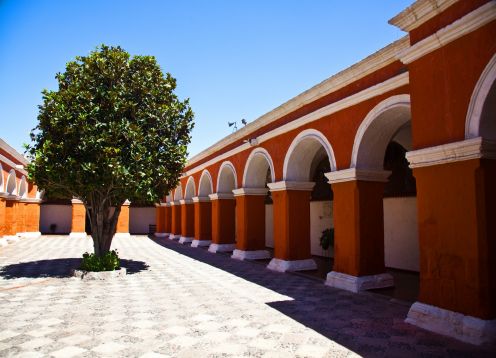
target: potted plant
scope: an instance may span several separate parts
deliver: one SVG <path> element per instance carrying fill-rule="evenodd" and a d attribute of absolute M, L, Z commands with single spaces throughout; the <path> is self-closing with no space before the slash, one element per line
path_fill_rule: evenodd
<path fill-rule="evenodd" d="M 330 247 L 334 245 L 334 228 L 329 228 L 322 231 L 322 234 L 320 238 L 320 246 L 321 246 L 323 250 L 328 250 Z"/>

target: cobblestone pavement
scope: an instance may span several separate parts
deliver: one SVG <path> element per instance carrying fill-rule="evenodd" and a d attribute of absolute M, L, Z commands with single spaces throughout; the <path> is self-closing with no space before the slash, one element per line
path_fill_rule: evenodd
<path fill-rule="evenodd" d="M 109 281 L 84 281 L 68 276 L 71 268 L 77 267 L 81 254 L 92 249 L 91 239 L 75 239 L 59 236 L 46 236 L 39 239 L 25 239 L 0 249 L 0 357 L 71 357 L 75 356 L 86 357 L 207 357 L 244 356 L 267 357 L 339 357 L 359 355 L 383 357 L 494 356 L 488 348 L 479 348 L 421 330 L 403 322 L 409 306 L 372 294 L 354 294 L 327 287 L 319 282 L 293 274 L 283 274 L 269 271 L 260 263 L 235 261 L 224 254 L 212 254 L 201 248 L 193 248 L 163 239 L 153 240 L 143 236 L 114 240 L 113 247 L 118 249 L 129 274 L 123 278 Z"/>

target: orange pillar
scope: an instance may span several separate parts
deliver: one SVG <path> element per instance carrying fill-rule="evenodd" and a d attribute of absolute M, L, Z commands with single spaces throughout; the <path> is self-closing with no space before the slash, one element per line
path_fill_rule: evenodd
<path fill-rule="evenodd" d="M 6 239 L 4 239 L 4 235 L 6 234 L 5 219 L 6 213 L 6 196 L 4 193 L 0 193 L 0 247 L 5 246 L 8 244 Z M 1 171 L 0 175 L 2 175 Z"/>
<path fill-rule="evenodd" d="M 281 272 L 290 271 L 294 271 L 313 270 L 317 269 L 315 261 L 311 258 L 310 241 L 310 195 L 315 183 L 311 182 L 292 182 L 282 181 L 268 184 L 271 191 L 274 205 L 274 257 L 268 265 L 269 269 Z"/>
<path fill-rule="evenodd" d="M 181 206 L 181 235 L 178 243 L 185 244 L 190 243 L 194 240 L 195 230 L 195 217 L 194 219 L 195 212 L 193 202 L 192 200 L 187 199 L 185 200 L 180 200 Z"/>
<path fill-rule="evenodd" d="M 122 204 L 117 224 L 116 233 L 114 237 L 128 238 L 130 237 L 129 228 L 130 201 L 126 200 L 123 205 Z"/>
<path fill-rule="evenodd" d="M 209 197 L 211 201 L 212 219 L 211 225 L 212 227 L 212 242 L 209 248 L 209 252 L 231 252 L 236 248 L 235 239 L 235 202 L 233 194 L 219 193 L 214 194 L 210 194 Z"/>
<path fill-rule="evenodd" d="M 22 237 L 24 232 L 26 231 L 25 228 L 25 217 L 26 205 L 24 201 L 24 199 L 19 199 L 19 201 L 15 204 L 17 205 L 16 212 L 16 234 L 18 237 Z"/>
<path fill-rule="evenodd" d="M 263 259 L 270 258 L 270 253 L 266 250 L 265 241 L 265 197 L 267 194 L 267 189 L 263 188 L 242 188 L 233 190 L 236 201 L 236 248 L 233 253 L 232 258 L 241 260 L 250 259 Z"/>
<path fill-rule="evenodd" d="M 40 217 L 40 207 L 41 199 L 22 199 L 24 206 L 24 230 L 23 235 L 24 237 L 35 238 L 41 237 L 41 233 L 39 229 Z"/>
<path fill-rule="evenodd" d="M 476 138 L 406 153 L 416 179 L 419 232 L 420 262 L 420 289 L 418 301 L 411 306 L 406 322 L 443 334 L 476 344 L 496 342 L 496 236 L 496 185 L 496 146 Z"/>
<path fill-rule="evenodd" d="M 212 232 L 211 203 L 209 197 L 193 197 L 194 213 L 194 239 L 191 246 L 193 247 L 204 246 L 209 246 L 211 243 Z"/>
<path fill-rule="evenodd" d="M 175 202 L 171 202 L 171 234 L 168 239 L 175 240 L 179 240 L 179 239 L 181 235 L 181 206 L 180 201 L 173 201 Z"/>
<path fill-rule="evenodd" d="M 5 209 L 5 229 L 4 238 L 8 242 L 14 242 L 20 240 L 17 236 L 17 221 L 18 201 L 18 197 L 14 196 L 9 196 L 6 198 Z"/>
<path fill-rule="evenodd" d="M 165 203 L 159 203 L 161 204 L 156 204 L 156 229 L 155 236 L 158 237 L 164 237 L 168 235 L 166 235 L 165 226 Z"/>
<path fill-rule="evenodd" d="M 333 206 L 335 232 L 334 251 L 335 255 L 333 271 L 328 274 L 326 282 L 327 285 L 355 292 L 368 289 L 388 287 L 394 285 L 392 276 L 385 273 L 384 258 L 384 237 L 383 196 L 384 184 L 391 172 L 352 169 L 348 169 L 325 174 L 332 185 L 334 195 Z"/>
<path fill-rule="evenodd" d="M 164 229 L 166 236 L 170 236 L 172 232 L 172 208 L 171 203 L 166 203 L 164 207 Z"/>
<path fill-rule="evenodd" d="M 87 236 L 85 230 L 86 216 L 86 212 L 85 207 L 82 201 L 77 199 L 72 199 L 72 220 L 70 238 L 86 238 Z"/>

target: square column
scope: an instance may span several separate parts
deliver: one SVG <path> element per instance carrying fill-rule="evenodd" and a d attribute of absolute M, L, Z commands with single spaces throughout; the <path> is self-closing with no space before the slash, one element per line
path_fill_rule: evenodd
<path fill-rule="evenodd" d="M 218 193 L 214 194 L 210 194 L 209 197 L 211 201 L 212 219 L 212 242 L 208 251 L 213 253 L 220 252 L 231 252 L 236 249 L 235 238 L 235 212 L 236 204 L 233 194 L 225 193 Z"/>
<path fill-rule="evenodd" d="M 127 200 L 122 204 L 120 213 L 118 219 L 116 230 L 116 235 L 115 233 L 114 238 L 128 238 L 130 237 L 129 228 L 129 218 L 130 202 Z"/>
<path fill-rule="evenodd" d="M 17 235 L 18 219 L 17 215 L 18 211 L 18 203 L 19 197 L 13 195 L 9 195 L 4 199 L 6 199 L 5 206 L 5 222 L 4 239 L 8 242 L 15 242 L 19 240 Z"/>
<path fill-rule="evenodd" d="M 171 229 L 172 223 L 172 208 L 171 203 L 166 203 L 164 207 L 163 206 L 164 216 L 164 228 L 165 234 L 166 236 L 170 236 L 172 231 Z"/>
<path fill-rule="evenodd" d="M 193 247 L 204 246 L 209 246 L 211 243 L 212 222 L 211 211 L 211 203 L 209 197 L 193 197 L 194 213 L 194 239 L 191 246 Z"/>
<path fill-rule="evenodd" d="M 292 271 L 314 270 L 318 267 L 315 262 L 311 257 L 310 228 L 310 194 L 315 184 L 312 182 L 292 182 L 282 181 L 268 184 L 271 191 L 274 205 L 274 257 L 266 268 L 279 272 Z"/>
<path fill-rule="evenodd" d="M 232 258 L 241 260 L 250 259 L 265 259 L 270 258 L 270 253 L 265 248 L 265 199 L 268 189 L 264 188 L 242 188 L 233 190 L 236 202 L 236 248 L 233 253 Z"/>
<path fill-rule="evenodd" d="M 195 230 L 195 212 L 193 202 L 192 200 L 180 200 L 181 206 L 181 235 L 178 243 L 185 244 L 190 243 L 194 240 Z"/>
<path fill-rule="evenodd" d="M 86 238 L 87 236 L 85 229 L 86 217 L 86 212 L 85 207 L 82 201 L 77 199 L 71 199 L 72 207 L 72 218 L 70 238 Z"/>
<path fill-rule="evenodd" d="M 169 235 L 169 239 L 172 240 L 179 240 L 179 239 L 181 235 L 181 205 L 179 201 L 173 201 L 175 202 L 171 202 L 171 234 Z"/>
<path fill-rule="evenodd" d="M 40 207 L 41 199 L 21 199 L 24 207 L 24 232 L 22 233 L 22 237 L 35 238 L 41 237 L 41 232 L 39 231 L 40 215 Z"/>
<path fill-rule="evenodd" d="M 384 184 L 391 172 L 384 171 L 358 170 L 353 168 L 325 174 L 332 186 L 334 195 L 333 206 L 335 232 L 334 247 L 334 270 L 327 275 L 326 285 L 354 292 L 370 289 L 389 287 L 394 285 L 393 278 L 390 274 L 385 273 L 384 254 L 384 232 L 383 199 Z"/>
<path fill-rule="evenodd" d="M 25 227 L 26 205 L 24 201 L 23 200 L 25 199 L 19 199 L 19 200 L 16 205 L 17 205 L 16 212 L 16 236 L 20 238 L 23 237 L 23 233 L 26 231 Z"/>
<path fill-rule="evenodd" d="M 165 231 L 165 203 L 155 204 L 156 208 L 156 222 L 155 220 L 156 225 L 156 229 L 155 236 L 158 237 L 166 237 L 167 235 Z"/>
<path fill-rule="evenodd" d="M 496 227 L 495 221 L 496 209 L 496 143 L 476 138 L 419 150 L 406 153 L 416 179 L 418 212 L 420 258 L 420 289 L 418 301 L 411 306 L 406 322 L 417 326 L 473 344 L 496 343 Z"/>
<path fill-rule="evenodd" d="M 6 197 L 9 195 L 6 193 L 0 192 L 0 247 L 8 245 L 8 243 L 4 236 L 6 233 L 5 221 L 6 217 Z"/>

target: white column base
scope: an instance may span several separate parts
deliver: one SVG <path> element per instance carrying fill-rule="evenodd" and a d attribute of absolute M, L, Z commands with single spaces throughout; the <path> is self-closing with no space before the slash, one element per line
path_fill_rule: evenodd
<path fill-rule="evenodd" d="M 120 238 L 118 239 L 125 238 L 129 238 L 131 237 L 130 233 L 115 233 L 114 238 Z"/>
<path fill-rule="evenodd" d="M 232 254 L 231 258 L 239 260 L 249 260 L 266 259 L 270 258 L 270 254 L 269 251 L 265 250 L 259 250 L 247 251 L 235 249 Z"/>
<path fill-rule="evenodd" d="M 153 235 L 156 237 L 160 237 L 160 238 L 169 236 L 169 234 L 167 233 L 161 233 L 157 232 Z"/>
<path fill-rule="evenodd" d="M 212 253 L 221 252 L 231 252 L 235 250 L 236 246 L 236 244 L 220 244 L 212 243 L 209 247 L 208 251 Z"/>
<path fill-rule="evenodd" d="M 477 345 L 486 344 L 496 344 L 496 320 L 485 320 L 471 316 L 467 316 L 460 313 L 444 309 L 419 302 L 415 302 L 411 307 L 405 322 L 433 332 L 452 337 L 462 341 Z"/>
<path fill-rule="evenodd" d="M 6 239 L 4 238 L 0 238 L 0 247 L 3 247 L 8 245 L 8 243 Z"/>
<path fill-rule="evenodd" d="M 179 241 L 180 244 L 186 244 L 191 243 L 193 242 L 193 238 L 189 237 L 180 236 Z"/>
<path fill-rule="evenodd" d="M 180 239 L 180 235 L 176 235 L 171 233 L 168 237 L 169 240 L 178 240 Z"/>
<path fill-rule="evenodd" d="M 271 270 L 280 272 L 293 271 L 317 270 L 317 265 L 313 259 L 297 260 L 284 260 L 273 258 L 268 265 L 267 268 Z"/>
<path fill-rule="evenodd" d="M 327 278 L 325 284 L 329 286 L 357 293 L 358 292 L 365 290 L 381 288 L 390 287 L 394 286 L 394 281 L 393 277 L 389 273 L 384 273 L 375 275 L 359 276 L 354 276 L 338 272 L 332 271 L 327 274 Z"/>
<path fill-rule="evenodd" d="M 7 235 L 9 236 L 4 236 L 4 238 L 8 243 L 12 243 L 20 241 L 20 238 L 18 236 L 14 235 Z"/>
<path fill-rule="evenodd" d="M 87 236 L 86 232 L 71 232 L 69 235 L 70 238 L 85 239 Z"/>
<path fill-rule="evenodd" d="M 194 247 L 201 247 L 210 246 L 211 242 L 211 240 L 195 240 L 197 239 L 193 240 L 191 246 Z"/>
<path fill-rule="evenodd" d="M 23 234 L 22 232 L 22 237 L 25 238 L 40 238 L 42 236 L 41 232 L 24 232 Z"/>

